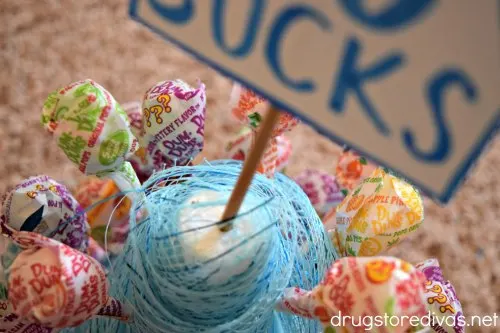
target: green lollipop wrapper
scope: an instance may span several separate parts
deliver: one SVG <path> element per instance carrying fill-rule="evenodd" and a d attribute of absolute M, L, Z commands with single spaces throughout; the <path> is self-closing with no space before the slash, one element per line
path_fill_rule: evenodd
<path fill-rule="evenodd" d="M 54 136 L 57 144 L 63 151 L 70 161 L 74 163 L 83 174 L 112 178 L 122 191 L 129 191 L 140 187 L 140 183 L 130 163 L 126 161 L 139 147 L 138 140 L 132 133 L 127 115 L 123 109 L 108 91 L 92 80 L 89 79 L 73 83 L 50 94 L 44 103 L 41 121 L 45 129 Z"/>

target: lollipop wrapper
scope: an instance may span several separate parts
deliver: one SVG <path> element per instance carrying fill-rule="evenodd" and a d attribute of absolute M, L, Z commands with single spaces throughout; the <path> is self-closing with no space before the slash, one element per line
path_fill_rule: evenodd
<path fill-rule="evenodd" d="M 257 128 L 270 107 L 269 102 L 254 92 L 242 86 L 238 83 L 235 83 L 231 92 L 229 104 L 232 114 L 240 123 L 248 126 L 253 129 Z M 289 131 L 298 125 L 300 121 L 291 115 L 285 112 L 281 112 L 278 122 L 274 127 L 272 135 L 275 137 Z"/>
<path fill-rule="evenodd" d="M 314 318 L 321 321 L 325 327 L 331 326 L 333 316 L 343 316 L 346 324 L 344 328 L 351 332 L 357 332 L 356 329 L 370 329 L 368 326 L 353 327 L 352 317 L 358 323 L 357 318 L 368 316 L 398 316 L 401 320 L 399 326 L 372 327 L 370 332 L 404 332 L 411 327 L 409 316 L 424 316 L 426 312 L 424 294 L 424 275 L 413 266 L 406 262 L 392 257 L 378 257 L 364 258 L 348 257 L 337 260 L 328 271 L 324 280 L 311 291 L 305 291 L 299 288 L 288 288 L 277 305 L 277 310 L 292 313 L 308 318 Z M 362 321 L 359 325 L 366 325 Z"/>
<path fill-rule="evenodd" d="M 54 328 L 45 327 L 34 323 L 31 323 L 25 319 L 19 316 L 13 312 L 12 304 L 7 300 L 0 300 L 0 332 L 11 333 L 55 333 L 60 331 L 60 329 Z"/>
<path fill-rule="evenodd" d="M 103 178 L 107 177 L 112 179 L 120 189 L 127 191 L 139 189 L 141 186 L 140 182 L 131 163 L 126 160 L 117 170 L 111 171 L 103 171 L 96 174 L 96 176 Z M 133 193 L 135 192 L 127 192 L 129 196 L 133 199 L 134 198 Z"/>
<path fill-rule="evenodd" d="M 121 320 L 130 320 L 130 315 L 125 311 L 126 307 L 120 306 L 120 311 L 113 311 L 112 304 L 120 304 L 108 295 L 108 284 L 103 267 L 94 259 L 55 240 L 47 238 L 39 234 L 20 231 L 11 235 L 11 239 L 24 249 L 16 258 L 11 266 L 8 279 L 9 293 L 8 297 L 15 314 L 29 322 L 52 328 L 61 328 L 78 326 L 86 320 L 98 315 L 109 316 Z"/>
<path fill-rule="evenodd" d="M 292 153 L 292 144 L 289 138 L 287 137 L 283 134 L 284 135 L 277 136 L 276 139 L 277 148 L 276 171 L 279 172 L 283 172 L 285 168 L 288 164 Z"/>
<path fill-rule="evenodd" d="M 330 210 L 338 206 L 344 198 L 344 195 L 340 192 L 340 188 L 337 183 L 334 177 L 324 172 L 318 170 L 308 169 L 305 170 L 295 178 L 296 183 L 301 187 L 308 197 L 319 216 L 322 216 Z"/>
<path fill-rule="evenodd" d="M 7 254 L 9 246 L 13 244 L 9 239 L 0 235 L 0 256 L 1 260 L 0 265 L 0 332 L 13 333 L 25 333 L 29 332 L 36 333 L 54 333 L 60 331 L 57 329 L 49 328 L 29 322 L 25 319 L 15 314 L 11 303 L 8 298 L 8 283 L 6 271 L 4 269 L 4 263 L 5 259 L 3 255 Z"/>
<path fill-rule="evenodd" d="M 438 316 L 439 320 L 435 320 L 431 326 L 433 330 L 437 332 L 458 333 L 463 333 L 465 330 L 465 323 L 458 319 L 463 315 L 462 306 L 450 281 L 444 279 L 439 263 L 437 259 L 432 258 L 420 263 L 415 267 L 422 272 L 426 278 L 424 294 L 428 310 L 433 314 L 433 318 Z M 453 320 L 446 320 L 446 317 L 453 317 Z M 454 326 L 448 325 L 448 323 L 454 323 Z"/>
<path fill-rule="evenodd" d="M 374 256 L 397 244 L 420 226 L 423 220 L 423 201 L 416 189 L 402 180 L 388 173 L 383 168 L 378 168 L 343 200 L 334 213 L 329 213 L 323 223 L 328 224 L 328 219 L 336 218 L 335 227 L 330 233 L 334 244 L 339 252 L 345 256 Z"/>
<path fill-rule="evenodd" d="M 181 80 L 159 82 L 147 91 L 142 102 L 144 137 L 145 142 L 147 142 L 146 153 L 149 163 L 158 169 L 175 165 L 186 165 L 202 151 L 204 144 L 204 131 L 206 107 L 206 100 L 205 85 L 199 82 L 198 88 L 193 88 Z"/>
<path fill-rule="evenodd" d="M 150 177 L 154 170 L 154 165 L 152 164 L 152 160 L 147 158 L 147 143 L 144 136 L 145 135 L 144 131 L 143 122 L 142 107 L 140 102 L 129 102 L 122 105 L 128 116 L 132 133 L 138 140 L 140 145 L 137 151 L 128 158 L 128 159 L 136 173 L 140 182 L 143 183 Z"/>
<path fill-rule="evenodd" d="M 127 114 L 108 91 L 92 80 L 82 80 L 69 85 L 50 94 L 43 106 L 42 123 L 47 130 L 54 135 L 58 145 L 72 162 L 77 165 L 81 172 L 88 174 L 95 174 L 99 172 L 118 169 L 128 157 L 138 149 L 138 143 L 130 129 Z"/>
<path fill-rule="evenodd" d="M 225 149 L 224 158 L 236 160 L 244 161 L 255 143 L 256 133 L 248 128 L 245 128 L 240 132 L 236 138 L 232 140 L 227 144 Z M 261 159 L 258 164 L 256 171 L 270 178 L 274 177 L 278 156 L 277 138 L 271 138 L 268 143 Z"/>
<path fill-rule="evenodd" d="M 60 241 L 65 244 L 80 251 L 85 252 L 88 244 L 88 240 L 89 226 L 87 222 L 87 216 L 78 202 L 67 190 L 64 186 L 47 176 L 38 176 L 25 179 L 6 195 L 3 204 L 3 219 L 6 224 L 15 230 L 24 231 L 33 231 Z"/>
<path fill-rule="evenodd" d="M 48 132 L 53 134 L 59 147 L 65 154 L 79 169 L 83 174 L 114 177 L 123 190 L 136 188 L 139 181 L 136 175 L 127 173 L 132 167 L 124 166 L 124 162 L 138 149 L 139 144 L 131 130 L 127 114 L 108 91 L 94 81 L 88 79 L 73 83 L 50 94 L 44 105 L 42 113 L 42 123 Z"/>
<path fill-rule="evenodd" d="M 129 215 L 132 203 L 130 199 L 120 194 L 120 190 L 112 180 L 93 177 L 89 177 L 80 182 L 75 192 L 75 197 L 81 204 L 83 208 L 88 209 L 92 206 L 96 205 L 87 212 L 88 220 L 92 230 L 91 234 L 93 239 L 103 248 L 105 245 L 105 237 L 107 237 L 107 250 L 115 254 L 120 253 L 127 238 L 129 225 Z M 106 235 L 106 227 L 110 221 L 110 223 Z"/>
<path fill-rule="evenodd" d="M 123 109 L 127 115 L 130 125 L 130 129 L 133 134 L 137 139 L 140 145 L 143 145 L 144 129 L 143 125 L 142 110 L 141 102 L 137 101 L 133 101 L 122 104 Z"/>
<path fill-rule="evenodd" d="M 339 156 L 335 170 L 335 177 L 344 195 L 346 195 L 354 189 L 375 170 L 377 166 L 368 160 L 350 149 L 346 148 Z"/>

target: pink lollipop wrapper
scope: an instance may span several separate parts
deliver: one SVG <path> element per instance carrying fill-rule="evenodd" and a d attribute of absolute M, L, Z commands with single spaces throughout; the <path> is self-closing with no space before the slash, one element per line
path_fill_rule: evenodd
<path fill-rule="evenodd" d="M 292 144 L 290 139 L 283 134 L 281 135 L 276 137 L 277 149 L 276 171 L 279 172 L 284 172 L 285 167 L 288 165 L 292 152 Z"/>
<path fill-rule="evenodd" d="M 186 165 L 191 161 L 202 151 L 204 144 L 204 131 L 206 107 L 206 100 L 205 85 L 199 82 L 198 88 L 193 88 L 181 80 L 159 82 L 147 91 L 142 101 L 144 137 L 146 144 L 146 154 L 150 164 L 157 169 L 161 169 L 175 165 Z"/>
<path fill-rule="evenodd" d="M 343 316 L 345 320 L 345 329 L 349 332 L 365 331 L 369 326 L 353 326 L 352 318 L 358 322 L 357 318 L 368 316 L 395 316 L 401 318 L 400 325 L 393 327 L 389 326 L 381 327 L 373 326 L 371 332 L 404 332 L 411 327 L 409 320 L 411 316 L 424 316 L 426 312 L 424 294 L 424 275 L 413 266 L 402 260 L 391 257 L 373 257 L 369 258 L 353 257 L 346 257 L 336 261 L 328 271 L 324 280 L 311 291 L 306 291 L 299 288 L 288 288 L 275 308 L 279 311 L 292 313 L 301 316 L 320 320 L 325 327 L 331 326 L 333 316 Z M 359 325 L 366 325 L 362 321 Z"/>
<path fill-rule="evenodd" d="M 346 195 L 355 188 L 375 170 L 377 166 L 350 149 L 344 149 L 340 156 L 339 156 L 335 170 L 335 176 L 338 183 L 339 184 L 344 195 Z"/>
<path fill-rule="evenodd" d="M 13 312 L 12 305 L 8 300 L 0 300 L 0 332 L 11 333 L 55 333 L 61 330 L 60 329 L 45 327 L 37 324 L 31 323 L 25 319 L 21 318 Z"/>
<path fill-rule="evenodd" d="M 230 98 L 229 104 L 233 116 L 241 123 L 249 126 L 254 129 L 258 127 L 270 106 L 269 102 L 252 91 L 242 86 L 238 83 L 234 83 Z M 276 137 L 292 129 L 299 124 L 300 120 L 285 112 L 281 112 L 279 119 L 273 130 L 273 136 Z"/>
<path fill-rule="evenodd" d="M 335 179 L 335 177 L 319 170 L 306 169 L 294 179 L 297 183 L 307 195 L 316 211 L 320 217 L 327 213 L 330 209 L 334 209 L 341 203 L 345 196 L 340 192 L 340 188 Z"/>
<path fill-rule="evenodd" d="M 461 333 L 465 332 L 465 319 L 464 321 L 462 306 L 450 281 L 444 279 L 439 263 L 437 259 L 431 258 L 416 265 L 416 268 L 424 274 L 426 279 L 424 295 L 426 300 L 427 307 L 434 317 L 434 321 L 431 326 L 434 331 L 438 332 L 457 333 Z M 448 319 L 445 317 L 453 317 L 453 319 Z M 454 325 L 449 324 L 454 323 Z"/>
<path fill-rule="evenodd" d="M 55 328 L 74 327 L 95 316 L 108 316 L 121 320 L 130 320 L 130 315 L 127 309 L 107 294 L 109 288 L 104 269 L 96 260 L 87 255 L 57 241 L 32 232 L 6 230 L 5 224 L 2 224 L 2 231 L 24 250 L 19 254 L 11 265 L 8 280 L 9 292 L 8 299 L 12 306 L 14 313 L 28 322 L 47 327 Z"/>
<path fill-rule="evenodd" d="M 87 248 L 90 228 L 87 222 L 87 216 L 78 202 L 68 191 L 65 186 L 61 185 L 53 179 L 47 176 L 39 176 L 35 177 L 31 177 L 23 181 L 7 194 L 3 203 L 3 218 L 6 224 L 16 230 L 29 231 L 36 232 L 55 239 L 71 247 L 80 251 L 85 252 Z"/>
<path fill-rule="evenodd" d="M 122 190 L 136 189 L 140 187 L 140 183 L 130 163 L 125 161 L 138 149 L 138 142 L 131 131 L 127 115 L 123 109 L 108 91 L 94 81 L 89 79 L 73 83 L 50 94 L 44 104 L 42 115 L 42 124 L 49 133 L 53 134 L 58 145 L 69 159 L 86 175 L 96 175 L 100 177 L 112 177 Z"/>
<path fill-rule="evenodd" d="M 37 324 L 32 323 L 14 313 L 12 305 L 8 298 L 8 286 L 7 275 L 2 264 L 10 259 L 3 256 L 6 254 L 11 243 L 9 239 L 0 235 L 0 256 L 2 263 L 0 266 L 0 332 L 11 333 L 25 333 L 29 332 L 36 333 L 54 333 L 59 331 L 59 329 L 48 328 Z"/>
<path fill-rule="evenodd" d="M 253 131 L 247 128 L 243 128 L 240 132 L 237 137 L 230 141 L 226 146 L 223 158 L 244 161 L 251 149 L 256 139 L 256 132 Z M 274 177 L 278 156 L 277 138 L 271 138 L 257 167 L 257 172 L 264 174 L 269 178 Z"/>
<path fill-rule="evenodd" d="M 138 140 L 140 145 L 137 151 L 132 155 L 128 159 L 135 171 L 141 183 L 143 183 L 150 177 L 154 170 L 152 160 L 147 158 L 147 152 L 146 148 L 147 144 L 144 137 L 144 129 L 143 122 L 142 107 L 140 102 L 130 102 L 123 104 L 123 108 L 127 114 L 130 123 L 131 131 Z"/>

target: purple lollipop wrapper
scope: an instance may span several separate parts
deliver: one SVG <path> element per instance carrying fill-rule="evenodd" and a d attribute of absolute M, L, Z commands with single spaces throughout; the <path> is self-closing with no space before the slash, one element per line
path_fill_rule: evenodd
<path fill-rule="evenodd" d="M 304 191 L 309 198 L 313 206 L 320 217 L 327 213 L 330 210 L 334 208 L 341 203 L 344 197 L 338 184 L 335 179 L 335 177 L 324 172 L 318 170 L 306 169 L 294 179 L 297 183 Z"/>
<path fill-rule="evenodd" d="M 455 290 L 450 281 L 445 280 L 441 269 L 437 259 L 432 258 L 424 261 L 416 265 L 417 269 L 424 273 L 426 279 L 424 296 L 426 300 L 428 310 L 431 312 L 433 318 L 432 329 L 437 332 L 457 333 L 461 333 L 465 332 L 465 322 L 461 304 L 456 294 Z M 452 319 L 446 317 L 454 317 Z"/>
<path fill-rule="evenodd" d="M 197 88 L 193 88 L 181 80 L 159 82 L 147 91 L 143 99 L 142 105 L 145 152 L 150 164 L 156 169 L 161 169 L 175 165 L 187 165 L 202 151 L 204 144 L 204 131 L 206 107 L 206 101 L 205 86 L 200 81 Z"/>

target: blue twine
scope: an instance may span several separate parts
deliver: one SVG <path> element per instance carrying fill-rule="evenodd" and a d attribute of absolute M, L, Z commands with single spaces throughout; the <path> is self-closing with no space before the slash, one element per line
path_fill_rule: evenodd
<path fill-rule="evenodd" d="M 178 222 L 184 209 L 204 209 L 225 204 L 241 171 L 241 163 L 234 161 L 217 161 L 195 166 L 175 167 L 155 173 L 143 186 L 146 194 L 145 202 L 133 202 L 134 213 L 146 207 L 149 216 L 139 224 L 131 213 L 130 232 L 123 252 L 113 263 L 108 276 L 111 286 L 110 295 L 129 304 L 134 310 L 134 322 L 127 323 L 105 318 L 93 319 L 76 328 L 63 330 L 66 332 L 134 332 L 161 333 L 211 332 L 215 333 L 232 332 L 306 332 L 316 333 L 322 330 L 318 322 L 273 311 L 275 305 L 286 287 L 299 287 L 310 290 L 321 281 L 328 267 L 338 255 L 334 251 L 319 218 L 302 190 L 289 178 L 279 173 L 273 180 L 258 174 L 254 177 L 238 216 L 231 221 L 235 230 L 246 216 L 255 225 L 251 235 L 242 235 L 232 231 L 234 246 L 219 254 L 205 253 L 208 257 L 198 258 L 190 253 L 185 244 L 203 229 L 221 225 L 219 220 L 207 221 L 202 227 L 182 228 Z M 207 190 L 220 193 L 222 198 L 209 202 L 189 202 L 194 194 Z M 224 279 L 228 267 L 245 268 Z M 170 185 L 161 187 L 166 181 Z"/>

